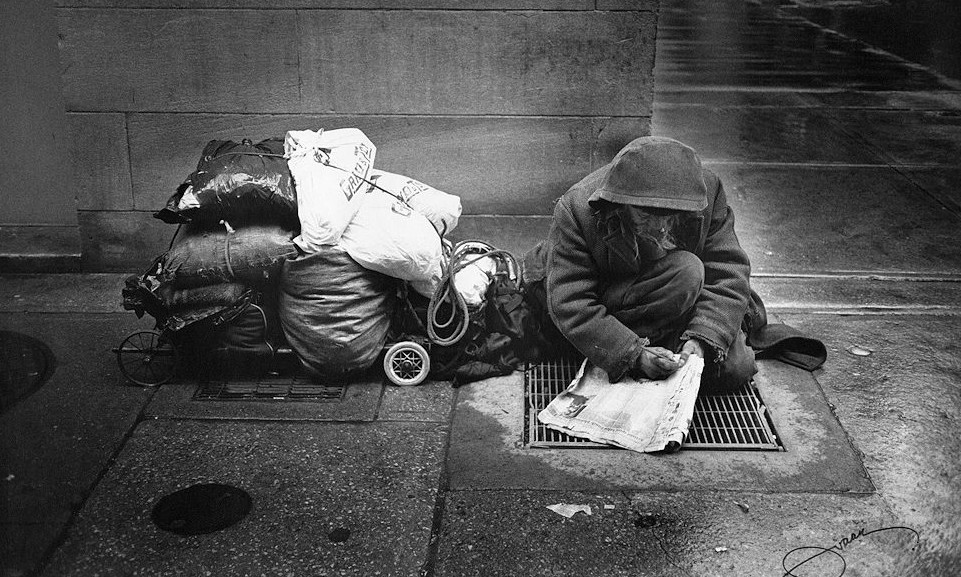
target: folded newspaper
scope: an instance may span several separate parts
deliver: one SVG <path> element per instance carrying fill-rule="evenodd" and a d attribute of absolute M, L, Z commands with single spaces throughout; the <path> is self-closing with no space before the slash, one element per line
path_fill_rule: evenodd
<path fill-rule="evenodd" d="M 538 414 L 538 420 L 551 428 L 574 436 L 641 452 L 663 451 L 674 443 L 679 446 L 688 433 L 705 361 L 696 355 L 691 355 L 685 365 L 664 380 L 637 380 L 627 377 L 616 383 L 611 383 L 606 372 L 585 360 L 570 385 Z"/>

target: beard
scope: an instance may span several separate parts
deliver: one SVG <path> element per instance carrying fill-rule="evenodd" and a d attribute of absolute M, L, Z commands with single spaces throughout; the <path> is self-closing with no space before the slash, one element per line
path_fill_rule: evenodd
<path fill-rule="evenodd" d="M 679 214 L 674 211 L 608 203 L 600 209 L 601 216 L 600 222 L 608 235 L 617 235 L 633 254 L 634 258 L 643 261 L 651 261 L 661 259 L 669 252 L 678 248 L 675 233 L 679 220 Z"/>

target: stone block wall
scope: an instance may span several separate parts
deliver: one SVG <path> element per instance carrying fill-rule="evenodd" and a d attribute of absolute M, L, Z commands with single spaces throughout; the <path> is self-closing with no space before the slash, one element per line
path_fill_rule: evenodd
<path fill-rule="evenodd" d="M 4 138 L 0 156 L 0 201 L 3 209 L 0 213 L 0 273 L 17 272 L 78 271 L 81 263 L 77 208 L 68 172 L 67 132 L 57 45 L 57 25 L 53 5 L 46 0 L 28 2 L 0 1 L 0 134 Z"/>
<path fill-rule="evenodd" d="M 657 0 L 271 0 L 60 0 L 57 10 L 70 154 L 76 181 L 84 271 L 140 270 L 165 249 L 175 229 L 151 217 L 195 165 L 202 147 L 209 139 L 257 139 L 282 135 L 289 129 L 359 127 L 378 145 L 375 167 L 412 176 L 462 198 L 465 216 L 458 234 L 498 241 L 519 252 L 545 230 L 553 199 L 594 167 L 606 162 L 627 140 L 650 133 Z"/>

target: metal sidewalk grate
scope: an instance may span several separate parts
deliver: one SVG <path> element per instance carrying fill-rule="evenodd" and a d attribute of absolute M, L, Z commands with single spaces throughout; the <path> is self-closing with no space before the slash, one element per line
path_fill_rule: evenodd
<path fill-rule="evenodd" d="M 193 396 L 193 400 L 243 400 L 276 401 L 339 402 L 344 396 L 346 385 L 328 385 L 318 384 L 300 376 L 268 377 L 254 381 L 211 381 L 201 382 Z"/>
<path fill-rule="evenodd" d="M 783 448 L 774 432 L 774 428 L 770 416 L 753 383 L 749 383 L 739 390 L 724 394 L 701 395 L 697 398 L 688 437 L 683 446 L 689 448 L 712 449 L 735 449 L 782 450 Z"/>
<path fill-rule="evenodd" d="M 778 440 L 770 417 L 755 387 L 751 383 L 742 389 L 729 394 L 699 395 L 695 405 L 693 417 L 688 437 L 683 444 L 683 449 L 784 450 Z M 527 439 L 526 446 L 545 448 L 615 448 L 576 437 L 549 428 L 537 421 L 537 414 L 571 383 L 582 361 L 579 359 L 562 359 L 528 366 L 525 375 Z"/>

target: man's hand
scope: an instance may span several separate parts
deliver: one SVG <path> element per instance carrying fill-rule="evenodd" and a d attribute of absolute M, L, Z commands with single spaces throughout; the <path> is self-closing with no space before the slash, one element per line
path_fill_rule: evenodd
<path fill-rule="evenodd" d="M 645 347 L 638 358 L 634 368 L 631 372 L 632 376 L 643 377 L 654 379 L 661 379 L 677 371 L 683 364 L 683 359 L 680 359 L 676 362 L 672 360 L 674 353 L 666 348 L 658 347 Z"/>
<path fill-rule="evenodd" d="M 693 354 L 705 359 L 705 349 L 703 344 L 699 341 L 695 339 L 691 339 L 684 342 L 680 352 L 681 356 L 681 364 L 685 364 L 690 356 Z"/>

